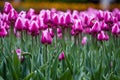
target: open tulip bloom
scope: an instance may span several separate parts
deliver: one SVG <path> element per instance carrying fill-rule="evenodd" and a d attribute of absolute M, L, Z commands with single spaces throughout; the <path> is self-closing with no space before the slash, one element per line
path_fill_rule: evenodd
<path fill-rule="evenodd" d="M 51 10 L 47 9 L 41 9 L 37 14 L 35 9 L 31 8 L 27 11 L 20 10 L 19 12 L 13 8 L 10 2 L 5 2 L 4 9 L 3 7 L 3 12 L 0 12 L 0 80 L 56 80 L 120 80 L 120 43 L 120 9 L 116 8 L 110 11 L 108 10 L 100 10 L 89 8 L 87 10 L 83 11 L 72 10 L 60 11 L 53 8 Z"/>

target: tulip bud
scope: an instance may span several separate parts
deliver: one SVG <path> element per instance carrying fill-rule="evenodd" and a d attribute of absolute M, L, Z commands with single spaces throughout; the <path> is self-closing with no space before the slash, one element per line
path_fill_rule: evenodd
<path fill-rule="evenodd" d="M 84 45 L 87 43 L 87 37 L 86 36 L 82 38 L 81 44 Z"/>
<path fill-rule="evenodd" d="M 98 33 L 101 29 L 100 25 L 98 21 L 96 21 L 91 30 L 92 33 Z"/>
<path fill-rule="evenodd" d="M 7 34 L 7 32 L 5 28 L 3 27 L 1 27 L 0 30 L 0 37 L 5 37 Z"/>
<path fill-rule="evenodd" d="M 17 11 L 16 11 L 13 9 L 11 9 L 8 15 L 8 19 L 11 20 L 15 21 L 17 19 L 18 15 Z"/>
<path fill-rule="evenodd" d="M 112 34 L 117 35 L 119 32 L 120 34 L 120 29 L 118 25 L 118 24 L 115 23 L 112 28 L 112 32 L 111 30 Z"/>
<path fill-rule="evenodd" d="M 109 36 L 103 31 L 102 31 L 98 34 L 97 38 L 99 41 L 106 40 L 106 42 L 109 38 Z"/>
<path fill-rule="evenodd" d="M 60 61 L 64 59 L 65 57 L 65 55 L 63 51 L 62 53 L 60 53 L 58 58 L 59 60 Z"/>
<path fill-rule="evenodd" d="M 52 42 L 52 38 L 48 29 L 42 31 L 41 42 L 46 45 L 49 44 L 53 43 Z"/>
<path fill-rule="evenodd" d="M 26 17 L 29 19 L 31 19 L 32 15 L 36 14 L 35 13 L 35 10 L 31 8 L 30 8 L 28 12 L 27 13 Z"/>
<path fill-rule="evenodd" d="M 32 21 L 30 25 L 29 30 L 30 31 L 32 36 L 35 36 L 39 34 L 39 26 L 37 22 L 36 21 Z"/>
<path fill-rule="evenodd" d="M 7 15 L 13 7 L 12 6 L 9 2 L 5 2 L 4 9 L 4 11 Z"/>
<path fill-rule="evenodd" d="M 15 23 L 15 29 L 18 31 L 22 31 L 24 27 L 24 19 L 20 17 L 18 17 Z"/>

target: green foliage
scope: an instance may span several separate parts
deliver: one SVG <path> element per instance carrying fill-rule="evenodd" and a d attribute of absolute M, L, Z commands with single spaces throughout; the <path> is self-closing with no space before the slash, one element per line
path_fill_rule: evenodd
<path fill-rule="evenodd" d="M 10 37 L 1 38 L 0 43 L 1 43 L 0 48 L 0 80 L 97 80 L 120 80 L 120 62 L 119 64 L 120 58 L 120 53 L 119 55 L 120 50 L 119 45 L 120 45 L 119 38 L 115 37 L 110 34 L 110 40 L 107 42 L 100 42 L 88 35 L 85 35 L 88 37 L 87 44 L 83 46 L 80 42 L 81 42 L 80 38 L 72 37 L 73 39 L 70 40 L 70 36 L 66 36 L 67 34 L 64 35 L 65 39 L 58 39 L 54 38 L 53 43 L 50 45 L 45 46 L 45 45 L 40 42 L 40 37 L 42 36 L 33 37 L 29 35 L 26 36 L 26 32 L 22 32 L 22 37 L 20 38 L 15 37 L 13 33 L 10 34 Z M 19 47 L 22 51 L 22 56 L 25 58 L 23 60 L 19 59 L 18 56 L 15 51 Z M 65 53 L 65 59 L 61 61 L 57 60 L 59 55 L 62 51 Z M 78 40 L 77 45 L 75 40 Z M 81 34 L 81 36 L 85 36 L 83 35 Z M 45 62 L 44 58 L 46 58 Z"/>

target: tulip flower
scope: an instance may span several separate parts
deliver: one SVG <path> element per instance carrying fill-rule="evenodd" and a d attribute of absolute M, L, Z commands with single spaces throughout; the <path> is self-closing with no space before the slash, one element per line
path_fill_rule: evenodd
<path fill-rule="evenodd" d="M 86 36 L 82 38 L 81 44 L 84 45 L 87 43 L 87 37 Z"/>
<path fill-rule="evenodd" d="M 72 29 L 73 29 L 75 33 L 79 33 L 83 31 L 83 26 L 82 28 L 81 20 L 75 20 L 73 26 L 72 24 Z"/>
<path fill-rule="evenodd" d="M 1 27 L 0 30 L 0 37 L 5 37 L 7 35 L 7 31 L 6 31 L 5 27 Z"/>
<path fill-rule="evenodd" d="M 53 43 L 52 42 L 52 38 L 50 34 L 49 29 L 44 30 L 42 31 L 41 42 L 46 45 L 49 44 Z"/>
<path fill-rule="evenodd" d="M 8 15 L 8 18 L 11 22 L 12 20 L 15 21 L 17 19 L 18 15 L 17 11 L 16 11 L 13 9 L 11 9 Z"/>
<path fill-rule="evenodd" d="M 120 29 L 118 25 L 118 24 L 115 23 L 112 28 L 112 32 L 111 30 L 112 34 L 117 35 L 119 32 L 120 34 Z"/>
<path fill-rule="evenodd" d="M 15 51 L 17 55 L 19 60 L 23 60 L 23 56 L 20 54 L 22 53 L 21 49 L 16 49 Z"/>
<path fill-rule="evenodd" d="M 70 12 L 66 12 L 65 15 L 65 22 L 67 25 L 72 23 L 72 19 L 71 14 Z"/>
<path fill-rule="evenodd" d="M 39 26 L 37 22 L 36 21 L 32 21 L 30 25 L 29 30 L 30 31 L 32 36 L 35 36 L 39 34 Z"/>
<path fill-rule="evenodd" d="M 105 22 L 108 23 L 112 23 L 113 21 L 113 17 L 111 12 L 107 11 L 106 10 L 104 17 Z"/>
<path fill-rule="evenodd" d="M 58 20 L 60 26 L 64 26 L 65 24 L 65 22 L 64 15 L 59 15 L 59 19 L 58 17 L 59 22 Z"/>
<path fill-rule="evenodd" d="M 35 10 L 31 8 L 30 8 L 26 15 L 27 18 L 30 19 L 31 19 L 31 17 L 35 14 Z"/>
<path fill-rule="evenodd" d="M 99 10 L 97 16 L 99 20 L 103 20 L 104 18 L 104 12 L 101 10 Z"/>
<path fill-rule="evenodd" d="M 20 17 L 18 17 L 15 23 L 15 27 L 16 31 L 22 31 L 25 25 L 25 19 Z"/>
<path fill-rule="evenodd" d="M 102 31 L 98 34 L 97 39 L 100 41 L 106 40 L 106 42 L 109 38 L 109 36 L 103 31 Z"/>
<path fill-rule="evenodd" d="M 52 18 L 54 25 L 57 26 L 58 24 L 58 17 L 59 15 L 55 13 Z"/>
<path fill-rule="evenodd" d="M 93 26 L 91 30 L 92 33 L 97 33 L 101 30 L 100 23 L 97 21 L 96 21 Z"/>
<path fill-rule="evenodd" d="M 63 51 L 62 53 L 60 53 L 58 58 L 59 60 L 60 61 L 64 59 L 65 59 L 65 55 Z"/>
<path fill-rule="evenodd" d="M 5 2 L 4 9 L 4 11 L 7 15 L 9 13 L 11 9 L 13 9 L 12 5 L 8 2 Z"/>

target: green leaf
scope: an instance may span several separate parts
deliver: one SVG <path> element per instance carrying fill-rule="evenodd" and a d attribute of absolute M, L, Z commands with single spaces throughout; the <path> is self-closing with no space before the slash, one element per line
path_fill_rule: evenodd
<path fill-rule="evenodd" d="M 34 76 L 35 72 L 31 72 L 30 74 L 26 76 L 23 80 L 29 80 Z"/>
<path fill-rule="evenodd" d="M 66 70 L 59 79 L 60 80 L 73 80 L 71 73 L 68 67 Z"/>
<path fill-rule="evenodd" d="M 1 77 L 0 75 L 0 80 L 5 80 Z"/>

